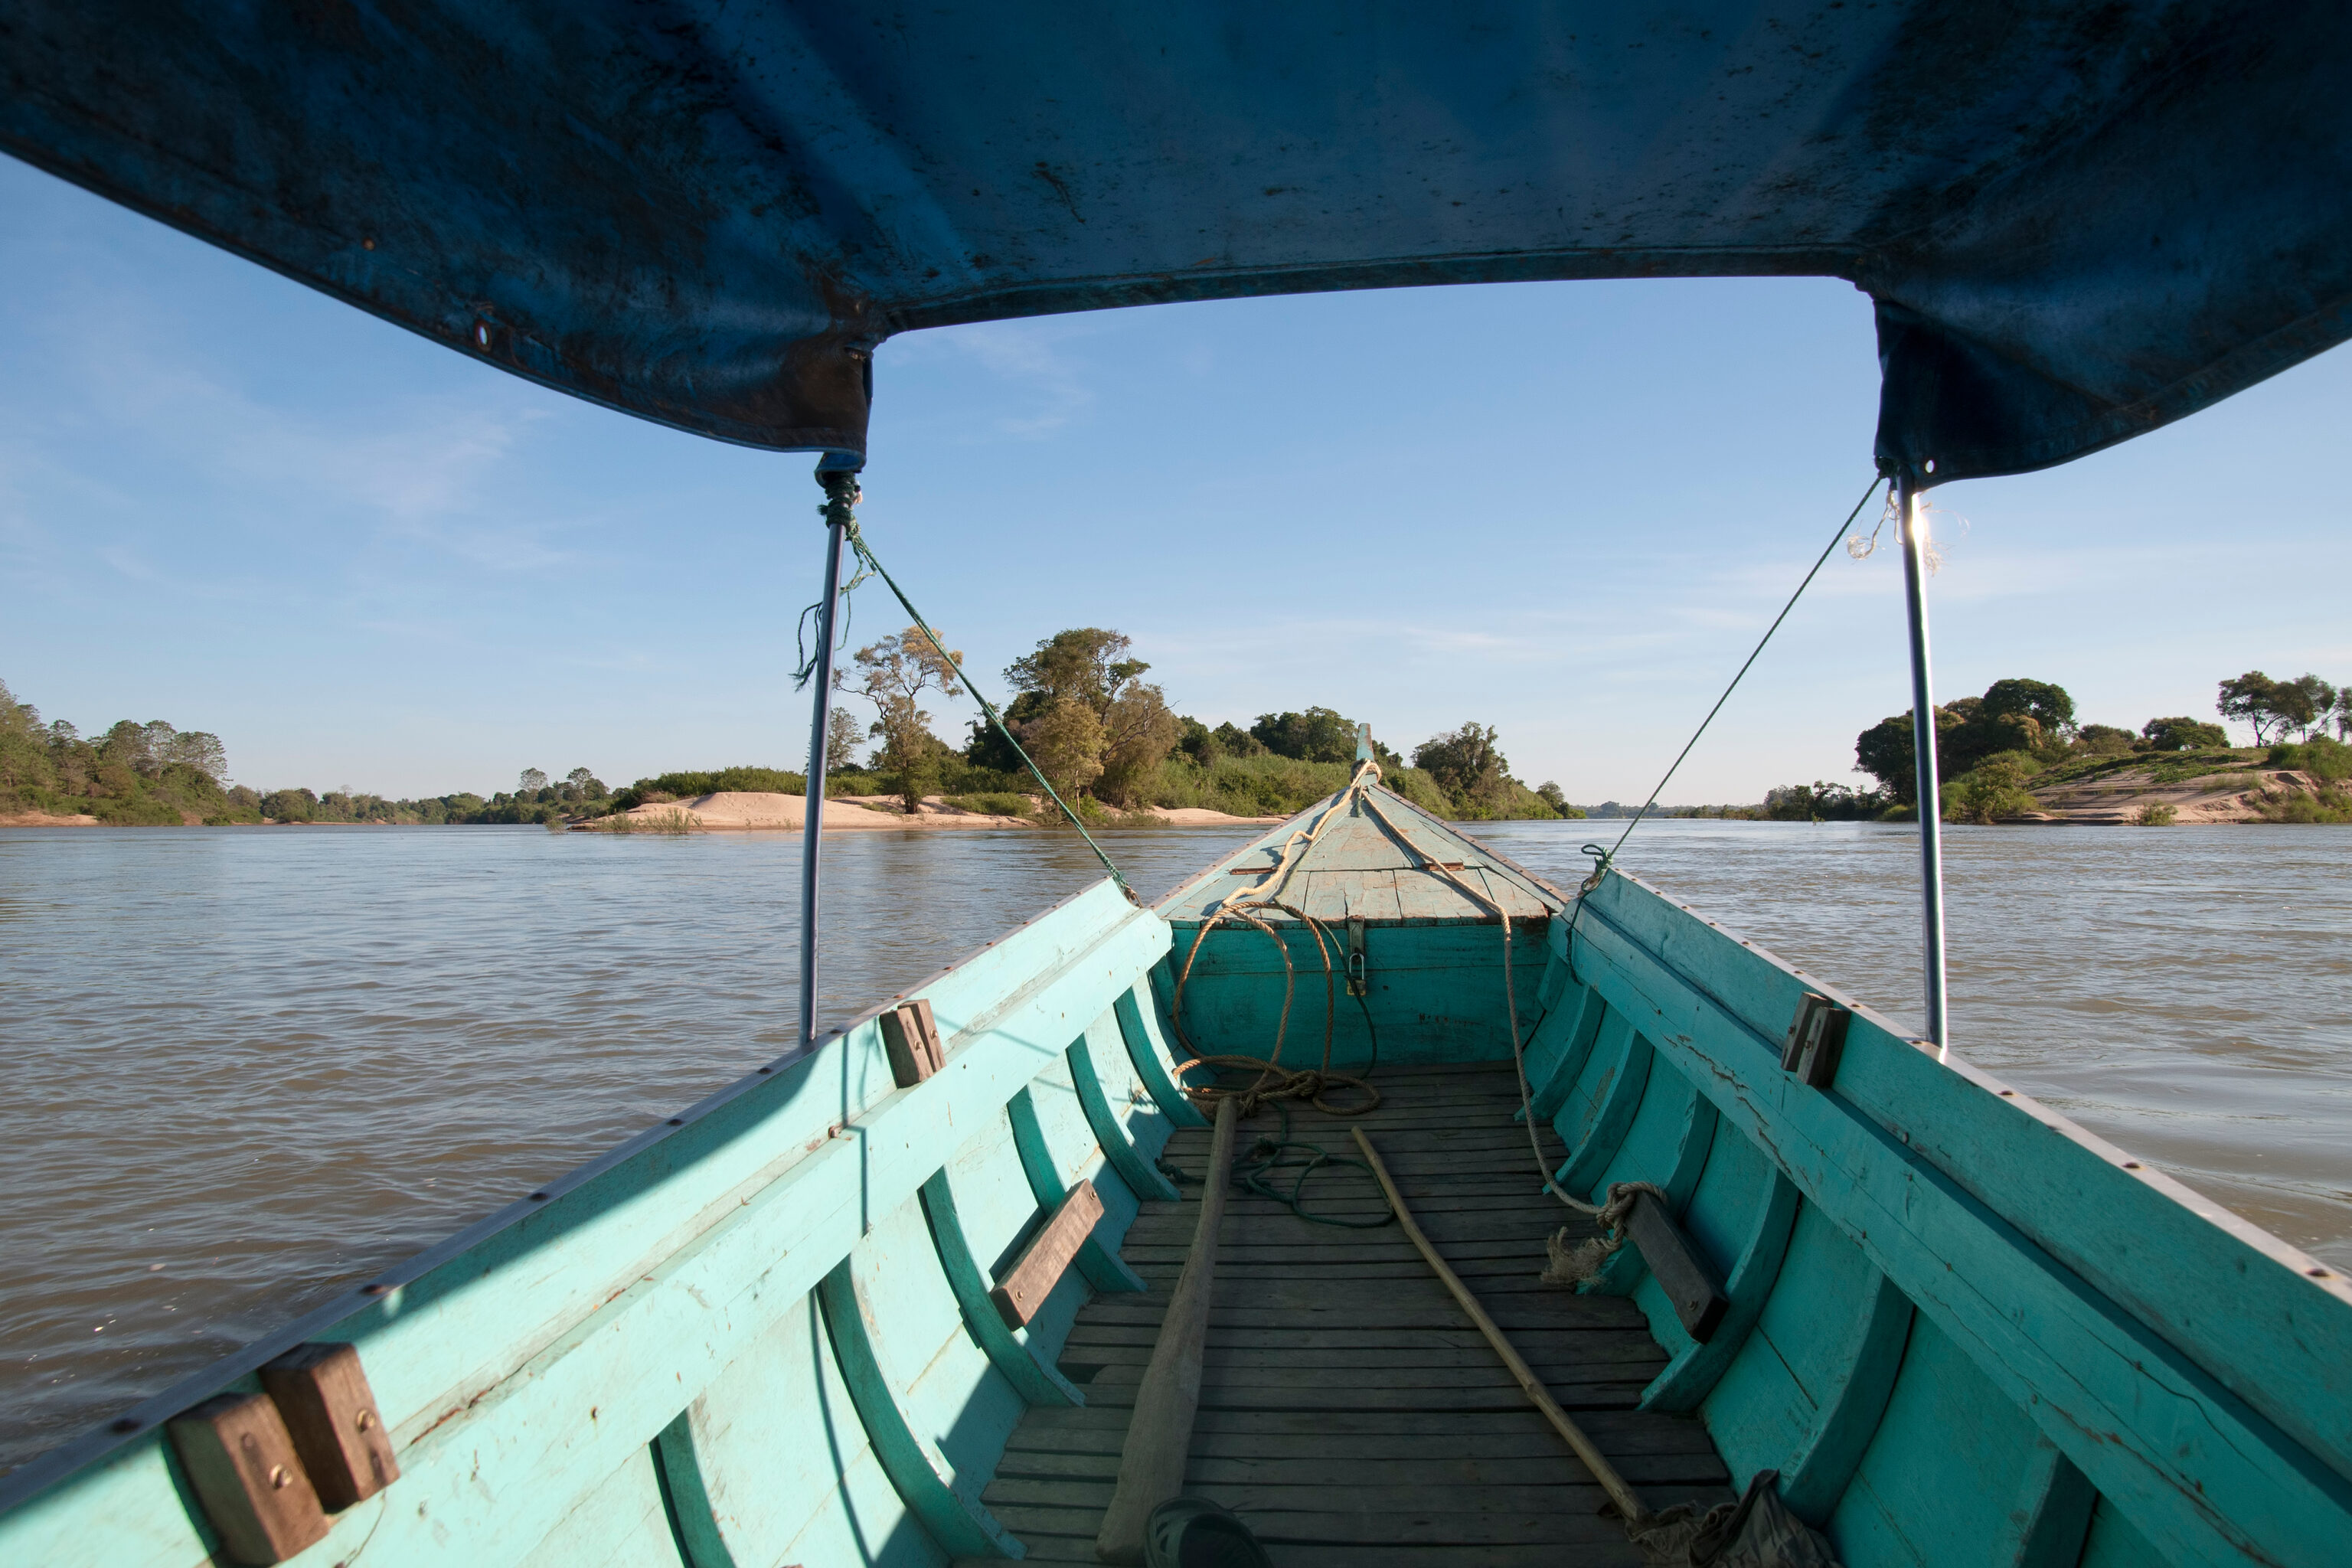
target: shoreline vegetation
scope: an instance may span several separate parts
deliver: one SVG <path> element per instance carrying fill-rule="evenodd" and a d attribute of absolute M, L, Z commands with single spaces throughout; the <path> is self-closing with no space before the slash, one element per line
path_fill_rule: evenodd
<path fill-rule="evenodd" d="M 2254 670 L 2218 683 L 2217 715 L 2252 726 L 2255 746 L 2233 747 L 2223 726 L 2183 715 L 2151 719 L 2139 731 L 2077 721 L 2073 697 L 2054 683 L 2021 678 L 1996 681 L 1979 696 L 1961 698 L 1935 710 L 1937 761 L 1945 821 L 1984 824 L 2179 825 L 2222 823 L 2352 824 L 2352 684 L 2339 689 L 2311 674 L 2283 681 Z M 1856 737 L 1856 772 L 1876 778 L 1875 790 L 1824 782 L 1772 790 L 1759 815 L 1772 820 L 1912 821 L 1917 811 L 1912 712 L 1908 710 L 1880 721 Z"/>
<path fill-rule="evenodd" d="M 751 765 L 661 773 L 614 791 L 583 766 L 557 780 L 528 768 L 512 791 L 396 799 L 354 790 L 257 789 L 228 782 L 225 745 L 212 733 L 125 721 L 89 739 L 67 721 L 47 722 L 0 683 L 0 826 L 520 825 L 643 833 L 801 826 L 806 787 L 802 772 Z M 1003 672 L 1013 693 L 1005 718 L 1055 788 L 1090 827 L 1198 826 L 1282 820 L 1344 786 L 1352 771 L 1358 725 L 1328 707 L 1262 714 L 1247 728 L 1175 714 L 1120 632 L 1078 627 L 1045 639 Z M 835 684 L 873 707 L 870 722 L 842 706 L 831 710 L 828 828 L 1055 827 L 1063 821 L 1000 732 L 975 720 L 961 751 L 937 738 L 920 699 L 961 695 L 961 662 L 910 627 L 857 650 Z M 1411 762 L 1375 742 L 1386 784 L 1423 808 L 1454 820 L 1554 819 L 1583 816 L 1550 782 L 1531 789 L 1512 774 L 1494 728 L 1471 721 L 1417 745 Z"/>
<path fill-rule="evenodd" d="M 1989 824 L 2352 823 L 2352 692 L 2308 676 L 2276 681 L 2256 670 L 2219 683 L 2218 714 L 2252 726 L 2257 744 L 2233 747 L 2223 726 L 2183 716 L 2151 719 L 2138 731 L 2076 721 L 2072 696 L 2052 682 L 2013 678 L 1937 709 L 1937 756 L 1947 821 Z M 659 773 L 614 791 L 583 766 L 558 781 L 528 768 L 513 791 L 394 799 L 352 790 L 257 789 L 227 782 L 226 748 L 216 734 L 127 720 L 88 738 L 67 721 L 47 722 L 0 682 L 0 826 L 512 825 L 649 834 L 802 827 L 805 790 L 802 773 L 752 765 Z M 1280 821 L 1343 787 L 1352 771 L 1357 724 L 1328 707 L 1262 714 L 1247 729 L 1173 713 L 1119 632 L 1080 627 L 1048 637 L 1003 672 L 1015 693 L 1005 718 L 1041 768 L 1089 827 L 1188 826 Z M 961 663 L 910 627 L 858 650 L 837 683 L 874 707 L 871 722 L 839 706 L 830 712 L 829 829 L 1055 828 L 1062 820 L 1002 735 L 975 720 L 961 751 L 934 736 L 921 697 L 960 695 Z M 1422 742 L 1410 762 L 1375 741 L 1386 784 L 1448 820 L 1623 819 L 1639 809 L 1612 800 L 1578 808 L 1550 782 L 1531 789 L 1511 773 L 1495 728 L 1472 722 Z M 1760 805 L 1655 806 L 1651 816 L 1727 820 L 1909 822 L 1916 816 L 1910 713 L 1885 718 L 1857 737 L 1855 772 L 1875 779 L 1875 788 L 1823 781 L 1773 789 Z"/>

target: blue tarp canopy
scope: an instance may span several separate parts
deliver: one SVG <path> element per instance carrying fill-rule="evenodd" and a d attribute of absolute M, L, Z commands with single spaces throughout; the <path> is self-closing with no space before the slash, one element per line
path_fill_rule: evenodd
<path fill-rule="evenodd" d="M 2038 0 L 1698 0 L 1676 6 L 1312 0 L 792 4 L 760 0 L 15 0 L 0 12 L 0 148 L 457 349 L 566 392 L 691 431 L 758 447 L 864 454 L 874 346 L 893 333 L 950 323 L 1134 304 L 1310 290 L 1514 279 L 1806 274 L 1848 278 L 1875 300 L 1884 378 L 1878 457 L 1939 479 L 2020 471 L 2066 460 L 2196 410 L 2352 333 L 2352 7 L 2337 2 L 2067 4 Z"/>

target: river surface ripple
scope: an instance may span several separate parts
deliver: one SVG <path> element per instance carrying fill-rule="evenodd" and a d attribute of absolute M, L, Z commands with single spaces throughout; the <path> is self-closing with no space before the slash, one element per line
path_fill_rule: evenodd
<path fill-rule="evenodd" d="M 0 833 L 0 1026 L 15 1112 L 0 1177 L 0 1469 L 14 1466 L 665 1117 L 787 1048 L 794 1013 L 798 841 L 780 835 L 607 837 L 520 829 L 22 830 Z M 2352 834 L 2322 827 L 1955 829 L 1948 839 L 1954 1045 L 1972 1060 L 2323 1258 L 2352 1264 Z M 1661 821 L 1642 826 L 1625 868 L 1914 1027 L 1918 1010 L 1916 837 L 1900 827 Z M 989 941 L 1099 875 L 1085 846 L 1060 833 L 844 834 L 828 842 L 820 1018 L 845 1017 Z M 1147 897 L 1171 886 L 1255 830 L 1115 832 L 1106 843 Z M 1481 826 L 1497 849 L 1564 886 L 1582 877 L 1586 839 L 1613 841 L 1622 823 Z"/>

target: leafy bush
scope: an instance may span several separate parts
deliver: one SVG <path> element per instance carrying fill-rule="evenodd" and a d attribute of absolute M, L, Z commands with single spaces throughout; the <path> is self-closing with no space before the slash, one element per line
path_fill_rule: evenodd
<path fill-rule="evenodd" d="M 1880 819 L 1894 803 L 1889 795 L 1881 792 L 1858 790 L 1841 783 L 1817 781 L 1813 784 L 1780 787 L 1768 792 L 1762 815 L 1767 820 L 1821 821 L 1869 821 Z"/>
<path fill-rule="evenodd" d="M 2324 783 L 2334 783 L 2352 774 L 2352 746 L 2318 735 L 2299 744 L 2283 744 L 2271 747 L 2266 760 L 2271 767 L 2304 771 Z"/>
<path fill-rule="evenodd" d="M 1947 820 L 1987 824 L 2019 816 L 2036 809 L 2038 804 L 2024 784 L 2038 772 L 2034 760 L 2022 752 L 1999 752 L 1983 759 L 1970 771 L 1954 781 L 1946 794 L 1943 811 Z"/>
<path fill-rule="evenodd" d="M 2151 719 L 2144 727 L 2140 734 L 2146 749 L 2157 752 L 2174 752 L 2221 748 L 2228 746 L 2227 731 L 2221 726 L 2204 722 L 2184 716 Z"/>
<path fill-rule="evenodd" d="M 958 809 L 982 815 L 1028 817 L 1038 808 L 1028 795 L 1008 792 L 990 792 L 944 797 L 944 804 Z"/>
<path fill-rule="evenodd" d="M 2144 805 L 2134 816 L 2133 821 L 2139 826 L 2173 826 L 2177 819 L 2177 808 L 2169 803 L 2152 802 Z"/>
<path fill-rule="evenodd" d="M 2317 825 L 2352 825 L 2352 793 L 2324 788 L 2316 796 L 2297 793 L 2266 792 L 2251 803 L 2265 821 L 2287 824 Z"/>

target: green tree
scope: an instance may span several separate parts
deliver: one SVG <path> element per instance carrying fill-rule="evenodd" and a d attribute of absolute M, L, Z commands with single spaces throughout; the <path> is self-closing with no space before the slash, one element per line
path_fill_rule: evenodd
<path fill-rule="evenodd" d="M 1911 710 L 1884 719 L 1856 738 L 1857 770 L 1878 778 L 1883 790 L 1895 804 L 1916 807 L 1917 798 Z M 1964 714 L 1939 706 L 1936 711 L 1939 778 L 1961 770 L 1952 768 L 1947 742 L 1968 721 Z"/>
<path fill-rule="evenodd" d="M 1535 793 L 1559 816 L 1566 816 L 1575 809 L 1569 804 L 1559 784 L 1552 781 L 1547 781 L 1537 786 Z"/>
<path fill-rule="evenodd" d="M 1267 747 L 1251 733 L 1227 721 L 1220 724 L 1211 734 L 1211 738 L 1225 755 L 1242 757 L 1267 754 Z"/>
<path fill-rule="evenodd" d="M 2074 737 L 2084 752 L 2095 755 L 2124 754 L 2138 748 L 2138 739 L 2130 731 L 2114 726 L 2093 723 L 2082 725 Z"/>
<path fill-rule="evenodd" d="M 1125 684 L 1150 668 L 1149 663 L 1129 658 L 1132 640 L 1119 631 L 1087 627 L 1064 630 L 1040 642 L 1033 652 L 1013 661 L 1004 671 L 1005 679 L 1019 692 L 1037 694 L 1045 708 L 1068 698 L 1084 703 L 1100 719 Z"/>
<path fill-rule="evenodd" d="M 2074 731 L 2075 716 L 2074 700 L 2063 689 L 2051 682 L 2018 678 L 1995 681 L 1982 695 L 1982 715 L 1989 720 L 2011 715 L 2031 717 L 2043 734 L 2057 739 Z"/>
<path fill-rule="evenodd" d="M 43 728 L 38 711 L 30 704 L 17 700 L 4 681 L 0 681 L 0 805 L 13 806 L 22 804 L 33 791 L 52 787 L 56 777 L 50 760 L 50 733 Z"/>
<path fill-rule="evenodd" d="M 1873 820 L 1885 812 L 1891 804 L 1889 796 L 1878 791 L 1857 791 L 1846 784 L 1817 781 L 1813 784 L 1780 787 L 1767 792 L 1763 816 L 1769 820 L 1812 821 Z"/>
<path fill-rule="evenodd" d="M 264 816 L 280 822 L 308 822 L 313 820 L 320 802 L 309 788 L 272 791 L 260 799 L 259 807 Z"/>
<path fill-rule="evenodd" d="M 935 689 L 944 696 L 957 695 L 961 654 L 939 648 L 919 626 L 911 626 L 857 651 L 853 657 L 860 672 L 858 689 L 877 707 L 878 717 L 867 732 L 884 742 L 871 762 L 909 814 L 919 812 L 922 797 L 938 787 L 948 749 L 929 729 L 929 716 L 918 703 L 923 691 Z"/>
<path fill-rule="evenodd" d="M 2324 725 L 2338 697 L 2335 688 L 2310 672 L 2292 680 L 2273 683 L 2273 710 L 2282 721 L 2281 740 L 2288 729 L 2299 731 L 2307 741 L 2314 725 Z"/>
<path fill-rule="evenodd" d="M 1127 705 L 1120 719 L 1113 719 L 1113 709 L 1150 664 L 1130 657 L 1131 640 L 1124 634 L 1105 628 L 1085 627 L 1060 631 L 1007 667 L 1003 674 L 1017 694 L 1003 710 L 1007 726 L 1019 736 L 1063 700 L 1074 700 L 1087 708 L 1106 731 L 1129 729 L 1147 717 L 1153 704 L 1148 700 Z M 965 755 L 973 766 L 1007 773 L 1024 772 L 1018 754 L 985 721 L 974 721 Z M 1181 731 L 1169 731 L 1166 747 L 1139 768 L 1146 773 L 1175 746 Z M 1160 733 L 1157 725 L 1145 725 L 1146 735 Z"/>
<path fill-rule="evenodd" d="M 1430 738 L 1414 750 L 1412 764 L 1427 773 L 1451 797 L 1463 816 L 1490 816 L 1508 805 L 1511 785 L 1507 763 L 1499 750 L 1497 730 L 1473 721 Z"/>
<path fill-rule="evenodd" d="M 1311 707 L 1304 711 L 1260 714 L 1248 733 L 1273 754 L 1316 763 L 1350 763 L 1355 758 L 1358 726 L 1356 722 L 1328 708 Z"/>
<path fill-rule="evenodd" d="M 533 795 L 548 787 L 548 775 L 541 770 L 531 767 L 521 770 L 519 779 L 518 794 Z"/>
<path fill-rule="evenodd" d="M 1136 805 L 1139 789 L 1176 746 L 1183 730 L 1158 686 L 1129 679 L 1124 683 L 1101 717 L 1105 744 L 1101 755 L 1102 770 L 1094 788 L 1100 797 L 1118 806 Z"/>
<path fill-rule="evenodd" d="M 835 707 L 829 711 L 826 751 L 828 773 L 855 770 L 858 765 L 856 751 L 866 737 L 866 730 L 848 709 Z"/>
<path fill-rule="evenodd" d="M 1023 725 L 1019 736 L 1039 768 L 1065 800 L 1072 800 L 1102 773 L 1105 736 L 1101 721 L 1089 705 L 1076 698 L 1066 697 L 1056 700 L 1041 713 Z"/>
<path fill-rule="evenodd" d="M 178 731 L 161 747 L 160 757 L 163 765 L 187 768 L 217 786 L 223 783 L 227 769 L 225 747 L 217 735 L 204 731 Z"/>
<path fill-rule="evenodd" d="M 2176 752 L 2229 745 L 2227 732 L 2221 726 L 2198 721 L 2185 716 L 2151 719 L 2142 729 L 2141 735 L 2145 749 L 2157 752 Z"/>
<path fill-rule="evenodd" d="M 2352 741 L 2352 683 L 2347 683 L 2338 689 L 2336 715 L 2336 721 L 2339 742 Z"/>
<path fill-rule="evenodd" d="M 2257 746 L 2268 743 L 2268 731 L 2274 728 L 2284 732 L 2284 718 L 2279 708 L 2278 684 L 2260 670 L 2251 670 L 2237 678 L 2219 682 L 2217 710 L 2222 718 L 2248 722 L 2253 729 Z"/>

